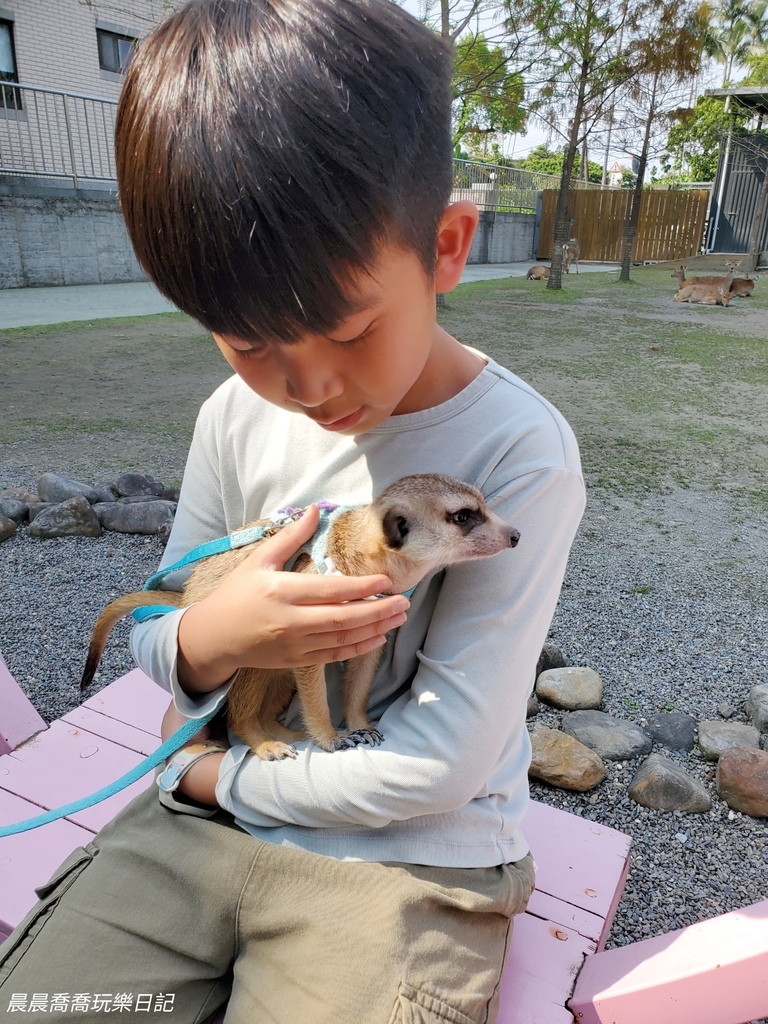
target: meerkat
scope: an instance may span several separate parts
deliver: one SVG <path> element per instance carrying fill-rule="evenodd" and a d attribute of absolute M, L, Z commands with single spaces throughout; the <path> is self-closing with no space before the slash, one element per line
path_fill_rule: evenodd
<path fill-rule="evenodd" d="M 415 474 L 398 479 L 369 504 L 343 510 L 330 522 L 327 539 L 327 559 L 334 570 L 350 576 L 385 574 L 392 580 L 392 592 L 407 592 L 428 574 L 456 563 L 487 557 L 517 545 L 520 534 L 489 510 L 481 491 L 472 485 L 441 474 Z M 379 731 L 371 725 L 365 708 L 381 653 L 381 647 L 346 662 L 344 688 L 346 731 L 335 730 L 330 716 L 323 665 L 281 670 L 242 668 L 235 674 L 228 695 L 227 715 L 230 728 L 262 761 L 297 757 L 294 741 L 311 737 L 322 749 L 333 752 L 363 743 L 376 747 L 383 739 Z M 163 602 L 182 608 L 205 598 L 261 541 L 206 558 L 193 570 L 181 592 L 162 591 Z M 138 607 L 157 604 L 158 591 L 143 591 L 126 595 L 108 604 L 94 627 L 80 688 L 85 689 L 93 679 L 109 632 L 117 621 Z M 306 732 L 288 729 L 276 721 L 297 691 L 300 697 Z M 290 571 L 317 573 L 319 569 L 307 551 L 303 549 Z M 248 526 L 270 524 L 272 520 L 257 520 Z"/>

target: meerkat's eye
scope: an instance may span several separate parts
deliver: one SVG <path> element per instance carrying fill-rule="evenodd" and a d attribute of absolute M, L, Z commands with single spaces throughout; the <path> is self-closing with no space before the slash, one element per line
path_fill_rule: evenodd
<path fill-rule="evenodd" d="M 473 517 L 473 510 L 465 508 L 451 514 L 451 520 L 458 525 L 463 525 L 470 521 Z"/>

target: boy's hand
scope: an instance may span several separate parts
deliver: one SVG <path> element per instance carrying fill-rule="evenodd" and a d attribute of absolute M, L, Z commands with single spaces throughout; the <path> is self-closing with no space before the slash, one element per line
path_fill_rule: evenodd
<path fill-rule="evenodd" d="M 341 661 L 363 654 L 385 643 L 385 634 L 405 621 L 409 601 L 399 594 L 369 602 L 362 599 L 387 591 L 393 585 L 386 576 L 353 577 L 283 572 L 284 563 L 315 534 L 319 520 L 318 506 L 311 505 L 302 518 L 261 543 L 209 596 L 186 611 L 179 626 L 178 678 L 182 687 L 190 693 L 211 691 L 223 683 L 240 667 L 288 668 Z"/>

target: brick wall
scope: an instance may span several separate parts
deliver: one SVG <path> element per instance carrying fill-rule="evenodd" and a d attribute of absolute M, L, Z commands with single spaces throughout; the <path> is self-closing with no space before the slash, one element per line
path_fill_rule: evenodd
<path fill-rule="evenodd" d="M 100 70 L 96 37 L 96 26 L 141 38 L 168 14 L 168 5 L 162 0 L 0 0 L 0 19 L 12 20 L 19 80 L 25 84 L 41 86 L 103 98 L 118 99 L 121 84 L 121 76 Z"/>

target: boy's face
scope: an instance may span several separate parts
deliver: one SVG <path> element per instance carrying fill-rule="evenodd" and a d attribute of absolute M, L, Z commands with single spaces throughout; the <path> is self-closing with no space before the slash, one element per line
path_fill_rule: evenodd
<path fill-rule="evenodd" d="M 446 341 L 451 341 L 435 320 L 435 289 L 416 255 L 390 245 L 383 248 L 372 275 L 362 277 L 350 291 L 362 308 L 326 336 L 310 334 L 298 341 L 287 344 L 250 342 L 214 334 L 214 338 L 225 359 L 252 390 L 272 404 L 308 417 L 328 431 L 350 435 L 363 433 L 385 421 L 390 415 L 419 411 L 442 402 L 441 383 L 445 374 Z"/>

